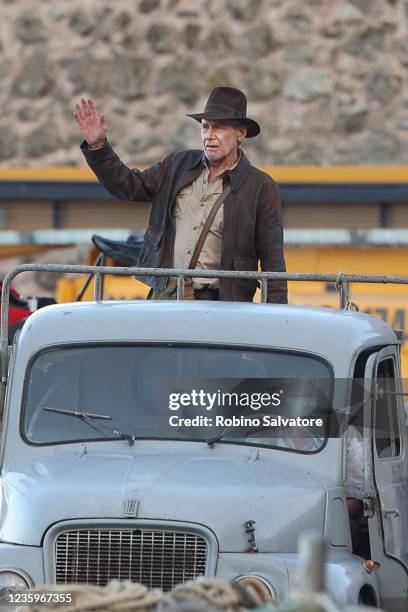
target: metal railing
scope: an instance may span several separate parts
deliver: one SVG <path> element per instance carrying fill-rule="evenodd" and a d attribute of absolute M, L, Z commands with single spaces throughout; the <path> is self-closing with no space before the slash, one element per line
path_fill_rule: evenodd
<path fill-rule="evenodd" d="M 348 274 L 342 273 L 332 274 L 244 271 L 206 270 L 199 270 L 164 268 L 150 268 L 53 264 L 22 264 L 7 274 L 3 282 L 1 300 L 0 356 L 1 364 L 0 399 L 0 417 L 2 413 L 7 382 L 8 364 L 8 337 L 9 305 L 11 283 L 16 276 L 25 272 L 46 272 L 62 274 L 82 274 L 93 275 L 95 279 L 94 288 L 94 299 L 100 302 L 103 298 L 103 275 L 149 277 L 177 277 L 177 300 L 183 299 L 185 282 L 186 278 L 231 279 L 250 279 L 259 281 L 261 285 L 261 303 L 265 303 L 267 299 L 267 284 L 269 280 L 281 280 L 290 281 L 335 283 L 339 294 L 339 309 L 354 309 L 350 296 L 350 283 L 403 284 L 408 284 L 408 276 L 366 275 Z"/>

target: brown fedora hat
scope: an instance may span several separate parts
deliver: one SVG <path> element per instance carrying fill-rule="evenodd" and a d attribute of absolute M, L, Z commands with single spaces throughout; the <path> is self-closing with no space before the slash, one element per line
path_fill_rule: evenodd
<path fill-rule="evenodd" d="M 247 138 L 256 137 L 260 132 L 260 125 L 254 120 L 246 117 L 247 103 L 247 99 L 244 93 L 237 89 L 229 87 L 215 87 L 211 93 L 208 99 L 203 113 L 199 113 L 187 114 L 186 116 L 191 117 L 201 123 L 202 119 L 212 120 L 231 119 L 240 120 L 247 128 Z"/>

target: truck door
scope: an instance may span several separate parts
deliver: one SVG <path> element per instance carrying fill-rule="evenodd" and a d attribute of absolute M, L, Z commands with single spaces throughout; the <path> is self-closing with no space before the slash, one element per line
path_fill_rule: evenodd
<path fill-rule="evenodd" d="M 392 577 L 399 573 L 398 588 L 401 595 L 408 592 L 408 477 L 407 432 L 406 418 L 403 400 L 398 347 L 390 346 L 369 357 L 367 362 L 365 378 L 371 380 L 369 397 L 366 397 L 364 412 L 365 429 L 364 440 L 365 483 L 366 493 L 372 502 L 372 511 L 369 520 L 370 543 L 372 559 L 379 562 L 382 566 L 378 572 L 383 592 L 388 591 L 392 595 Z M 398 560 L 399 569 L 390 559 Z M 398 604 L 394 609 L 400 609 Z"/>

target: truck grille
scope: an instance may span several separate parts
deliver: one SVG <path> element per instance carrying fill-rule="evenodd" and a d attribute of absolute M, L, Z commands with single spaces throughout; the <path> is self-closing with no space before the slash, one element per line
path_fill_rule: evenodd
<path fill-rule="evenodd" d="M 112 579 L 138 581 L 150 588 L 159 588 L 163 590 L 171 590 L 176 584 L 184 582 L 205 574 L 208 549 L 206 540 L 201 536 L 191 533 L 177 531 L 123 528 L 124 529 L 89 529 L 71 530 L 60 533 L 55 540 L 56 583 L 86 583 L 104 586 Z"/>

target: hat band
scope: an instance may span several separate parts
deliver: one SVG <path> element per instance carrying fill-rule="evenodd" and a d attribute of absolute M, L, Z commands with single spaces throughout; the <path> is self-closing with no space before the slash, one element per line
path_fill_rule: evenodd
<path fill-rule="evenodd" d="M 233 107 L 217 104 L 207 104 L 205 108 L 204 113 L 220 113 L 228 115 L 231 117 L 235 117 L 246 118 L 246 116 L 236 109 L 232 108 Z"/>

